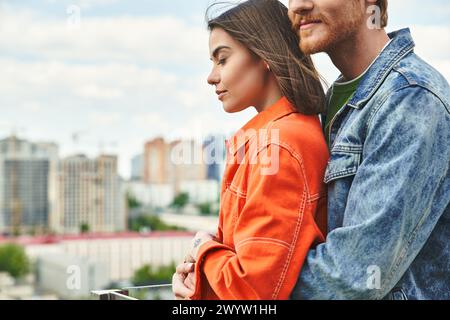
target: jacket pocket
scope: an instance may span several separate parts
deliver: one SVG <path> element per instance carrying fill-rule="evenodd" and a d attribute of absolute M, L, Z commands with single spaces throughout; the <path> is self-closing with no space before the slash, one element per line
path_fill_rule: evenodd
<path fill-rule="evenodd" d="M 330 159 L 327 166 L 324 179 L 324 182 L 328 184 L 330 182 L 337 179 L 349 176 L 355 175 L 359 166 L 361 160 L 362 150 L 362 146 L 339 145 L 335 145 L 331 152 Z"/>

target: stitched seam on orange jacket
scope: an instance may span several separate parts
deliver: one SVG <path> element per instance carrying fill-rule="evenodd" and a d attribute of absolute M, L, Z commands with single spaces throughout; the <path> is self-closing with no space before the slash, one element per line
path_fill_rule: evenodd
<path fill-rule="evenodd" d="M 327 193 L 325 192 L 320 192 L 322 193 L 318 193 L 314 195 L 310 195 L 312 196 L 308 199 L 308 203 L 311 203 L 317 201 L 319 199 L 327 196 Z"/>
<path fill-rule="evenodd" d="M 306 177 L 305 169 L 303 164 L 303 160 L 302 156 L 295 151 L 290 145 L 284 142 L 280 141 L 268 141 L 267 144 L 259 149 L 256 155 L 258 155 L 263 149 L 267 148 L 271 145 L 277 145 L 284 148 L 285 149 L 296 159 L 300 166 L 302 172 L 301 172 L 304 179 L 303 183 L 306 190 L 308 199 L 311 197 L 310 194 L 309 187 L 306 181 Z"/>
<path fill-rule="evenodd" d="M 253 242 L 260 242 L 271 243 L 279 245 L 284 247 L 288 249 L 289 251 L 290 247 L 290 244 L 284 241 L 277 239 L 272 238 L 256 237 L 250 237 L 252 238 L 247 238 L 243 240 L 236 244 L 236 247 L 235 245 L 236 250 L 246 244 Z"/>
<path fill-rule="evenodd" d="M 244 198 L 246 198 L 247 194 L 246 192 L 242 191 L 237 187 L 231 183 L 227 183 L 227 189 L 232 193 L 239 197 Z"/>
<path fill-rule="evenodd" d="M 287 256 L 284 266 L 277 285 L 272 296 L 275 301 L 281 289 L 281 286 L 285 279 L 288 267 L 292 258 L 293 254 L 301 227 L 303 219 L 303 215 L 309 193 L 308 188 L 306 181 L 306 177 L 304 168 L 303 164 L 303 160 L 300 155 L 293 150 L 288 144 L 279 141 L 279 145 L 287 150 L 297 161 L 300 166 L 303 179 L 304 188 L 302 196 L 300 202 L 300 206 L 298 210 L 298 214 L 296 228 L 294 233 L 294 237 Z"/>
<path fill-rule="evenodd" d="M 274 289 L 273 299 L 275 300 L 279 294 L 282 284 L 285 279 L 289 264 L 290 264 L 299 234 L 302 225 L 303 219 L 303 215 L 306 204 L 306 190 L 303 191 L 302 201 L 299 209 L 299 213 L 296 226 L 296 230 L 295 230 L 293 242 L 288 253 L 288 257 L 287 258 L 281 275 L 277 286 L 275 290 Z"/>

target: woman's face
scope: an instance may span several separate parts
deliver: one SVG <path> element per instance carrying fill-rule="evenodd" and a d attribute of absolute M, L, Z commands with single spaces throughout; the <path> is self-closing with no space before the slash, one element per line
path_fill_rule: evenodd
<path fill-rule="evenodd" d="M 213 64 L 212 70 L 208 78 L 208 83 L 215 86 L 218 99 L 222 101 L 223 105 L 225 111 L 231 113 L 242 111 L 250 106 L 257 108 L 261 105 L 268 82 L 268 73 L 267 64 L 261 59 L 253 54 L 243 45 L 232 37 L 221 28 L 215 28 L 211 31 L 209 45 L 211 57 Z"/>

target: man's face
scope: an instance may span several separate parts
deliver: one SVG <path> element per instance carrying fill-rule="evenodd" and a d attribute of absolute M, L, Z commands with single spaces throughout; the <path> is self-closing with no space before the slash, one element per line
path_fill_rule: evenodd
<path fill-rule="evenodd" d="M 361 28 L 366 27 L 365 22 L 365 0 L 289 0 L 289 15 L 294 29 L 300 38 L 300 47 L 303 52 L 307 54 L 312 54 L 320 52 L 331 52 L 341 42 L 353 37 Z"/>

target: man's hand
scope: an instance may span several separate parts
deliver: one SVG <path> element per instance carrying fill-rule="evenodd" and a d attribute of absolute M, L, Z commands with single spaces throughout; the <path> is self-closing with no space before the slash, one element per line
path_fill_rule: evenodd
<path fill-rule="evenodd" d="M 172 279 L 172 290 L 177 300 L 182 300 L 187 299 L 194 294 L 195 286 L 195 278 L 193 281 L 194 275 L 194 263 L 183 263 L 178 265 Z"/>

